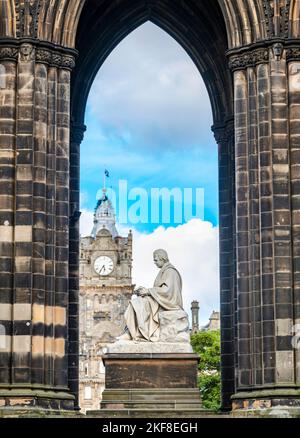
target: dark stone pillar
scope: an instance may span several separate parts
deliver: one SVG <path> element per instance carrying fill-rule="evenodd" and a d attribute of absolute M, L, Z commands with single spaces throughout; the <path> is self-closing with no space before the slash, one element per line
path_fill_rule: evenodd
<path fill-rule="evenodd" d="M 234 377 L 236 360 L 235 355 L 236 319 L 235 311 L 236 307 L 236 282 L 235 232 L 235 173 L 234 150 L 234 131 L 232 120 L 220 126 L 214 126 L 213 129 L 219 150 L 219 195 L 220 259 L 220 300 L 221 322 L 221 370 L 222 394 L 221 405 L 223 410 L 231 410 L 231 396 L 235 391 L 235 386 Z"/>
<path fill-rule="evenodd" d="M 50 44 L 45 45 L 32 39 L 11 40 L 6 47 L 0 46 L 0 97 L 1 101 L 0 124 L 0 142 L 1 146 L 0 163 L 0 208 L 1 212 L 0 233 L 1 274 L 0 281 L 0 324 L 4 335 L 1 339 L 0 354 L 0 406 L 16 408 L 26 406 L 60 409 L 74 409 L 74 396 L 70 392 L 68 371 L 69 311 L 69 173 L 70 77 L 74 62 L 73 52 Z"/>
<path fill-rule="evenodd" d="M 236 389 L 233 399 L 233 409 L 239 411 L 260 410 L 270 413 L 274 408 L 286 409 L 295 413 L 300 404 L 299 367 L 299 351 L 293 342 L 293 335 L 299 321 L 297 284 L 298 260 L 298 203 L 298 173 L 299 159 L 298 148 L 299 124 L 298 104 L 300 63 L 294 60 L 300 57 L 300 49 L 290 48 L 287 41 L 285 46 L 278 43 L 262 49 L 253 49 L 232 56 L 230 63 L 234 72 L 236 192 L 237 221 L 236 226 L 237 260 L 237 319 L 238 325 L 236 383 Z"/>
<path fill-rule="evenodd" d="M 71 122 L 70 151 L 70 209 L 69 232 L 69 345 L 68 358 L 69 380 L 69 386 L 71 391 L 75 396 L 75 409 L 79 409 L 79 317 L 79 256 L 80 234 L 79 226 L 80 212 L 80 145 L 84 137 L 84 133 L 86 129 L 85 125 L 78 125 Z"/>
<path fill-rule="evenodd" d="M 15 206 L 19 206 L 20 200 L 15 199 L 15 177 L 16 173 L 15 168 L 15 153 L 16 143 L 15 138 L 16 110 L 15 106 L 17 91 L 16 77 L 17 71 L 18 49 L 11 47 L 7 48 L 0 48 L 0 98 L 2 103 L 0 113 L 0 140 L 1 144 L 0 167 L 0 203 L 1 207 L 0 218 L 0 233 L 1 237 L 0 246 L 1 261 L 0 284 L 0 313 L 1 335 L 0 364 L 0 385 L 5 388 L 12 380 L 12 337 L 13 331 L 12 312 L 14 299 L 13 295 L 14 279 L 13 281 L 15 248 L 14 241 L 14 228 Z M 27 298 L 29 302 L 29 297 L 24 296 L 24 302 Z M 3 399 L 0 406 L 4 404 Z"/>

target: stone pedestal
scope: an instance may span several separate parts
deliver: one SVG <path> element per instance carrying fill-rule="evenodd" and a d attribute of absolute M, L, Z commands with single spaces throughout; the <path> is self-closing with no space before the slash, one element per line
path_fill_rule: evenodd
<path fill-rule="evenodd" d="M 112 411 L 169 411 L 188 414 L 192 412 L 196 413 L 201 410 L 201 402 L 200 393 L 197 384 L 198 356 L 192 352 L 149 352 L 149 344 L 140 344 L 140 351 L 135 353 L 131 352 L 109 353 L 104 356 L 104 363 L 106 368 L 105 387 L 102 398 L 101 409 Z M 161 350 L 158 344 L 153 344 L 152 350 L 156 351 Z M 165 344 L 165 351 L 171 351 Z M 173 351 L 177 346 L 173 344 Z M 191 346 L 187 345 L 188 351 Z M 182 346 L 181 350 L 186 349 Z M 147 349 L 148 352 L 142 351 Z"/>

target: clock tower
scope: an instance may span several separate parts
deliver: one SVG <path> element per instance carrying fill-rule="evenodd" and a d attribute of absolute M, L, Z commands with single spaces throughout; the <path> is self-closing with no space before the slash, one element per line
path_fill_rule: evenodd
<path fill-rule="evenodd" d="M 108 344 L 112 343 L 124 331 L 124 314 L 132 294 L 134 286 L 132 284 L 132 235 L 131 230 L 126 238 L 119 236 L 116 228 L 114 208 L 104 188 L 95 208 L 93 229 L 88 237 L 81 237 L 80 246 L 80 405 L 82 410 L 98 409 L 104 387 L 104 369 L 102 357 Z"/>

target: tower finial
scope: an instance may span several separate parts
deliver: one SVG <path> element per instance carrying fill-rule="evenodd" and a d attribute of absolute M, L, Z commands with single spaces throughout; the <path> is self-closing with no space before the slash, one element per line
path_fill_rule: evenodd
<path fill-rule="evenodd" d="M 98 200 L 95 208 L 94 215 L 94 224 L 91 236 L 95 238 L 99 230 L 100 230 L 104 227 L 108 229 L 113 237 L 116 237 L 118 234 L 115 224 L 115 213 L 114 208 L 111 201 L 108 196 L 107 191 L 106 184 L 106 180 L 109 176 L 109 171 L 105 169 L 103 177 L 104 178 L 102 192 L 102 196 Z"/>
<path fill-rule="evenodd" d="M 106 178 L 109 178 L 110 176 L 109 172 L 106 168 L 104 171 L 103 184 L 103 193 L 106 193 Z"/>

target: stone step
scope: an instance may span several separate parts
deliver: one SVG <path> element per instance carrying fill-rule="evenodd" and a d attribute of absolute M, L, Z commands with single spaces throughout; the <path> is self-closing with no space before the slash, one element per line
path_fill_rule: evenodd
<path fill-rule="evenodd" d="M 198 409 L 201 407 L 200 400 L 196 401 L 191 400 L 181 401 L 165 401 L 161 400 L 157 401 L 125 401 L 123 402 L 119 400 L 116 400 L 107 402 L 103 401 L 101 403 L 101 409 L 145 409 L 149 409 L 147 410 L 154 409 L 154 410 L 161 409 Z"/>
<path fill-rule="evenodd" d="M 151 410 L 147 409 L 106 409 L 95 411 L 87 411 L 87 417 L 100 418 L 231 418 L 229 413 L 221 413 L 200 408 L 196 409 L 175 409 L 171 410 L 165 409 L 155 409 Z"/>
<path fill-rule="evenodd" d="M 151 399 L 151 401 L 160 400 L 172 401 L 189 400 L 194 400 L 200 403 L 200 393 L 198 389 L 185 389 L 181 390 L 163 389 L 165 390 L 157 389 L 146 389 L 148 390 L 140 389 L 125 390 L 115 389 L 105 389 L 102 395 L 102 402 L 108 402 L 113 400 L 132 401 L 146 401 Z"/>

